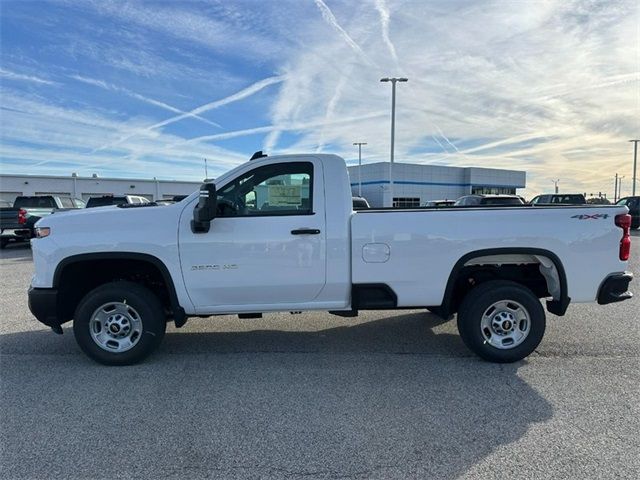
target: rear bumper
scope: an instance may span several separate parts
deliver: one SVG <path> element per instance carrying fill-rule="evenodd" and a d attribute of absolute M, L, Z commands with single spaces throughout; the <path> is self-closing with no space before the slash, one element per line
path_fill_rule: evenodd
<path fill-rule="evenodd" d="M 4 239 L 24 240 L 25 241 L 29 240 L 32 236 L 32 231 L 27 228 L 13 229 L 9 228 L 7 229 L 2 229 L 1 234 L 0 232 L 0 237 Z"/>
<path fill-rule="evenodd" d="M 47 288 L 38 288 L 30 287 L 28 293 L 28 303 L 31 313 L 35 316 L 37 320 L 46 325 L 52 327 L 58 326 L 63 323 L 59 317 L 58 312 L 58 293 L 57 289 Z"/>
<path fill-rule="evenodd" d="M 624 272 L 610 275 L 604 280 L 600 287 L 597 299 L 598 304 L 602 305 L 626 300 L 632 298 L 633 294 L 628 290 L 628 286 L 633 278 L 633 274 L 630 272 Z"/>

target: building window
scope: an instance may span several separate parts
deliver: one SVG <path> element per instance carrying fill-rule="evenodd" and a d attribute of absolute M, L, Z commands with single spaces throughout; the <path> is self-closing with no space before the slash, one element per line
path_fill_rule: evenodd
<path fill-rule="evenodd" d="M 420 198 L 414 197 L 393 197 L 393 208 L 405 208 L 420 207 Z"/>
<path fill-rule="evenodd" d="M 481 186 L 472 186 L 472 194 L 485 195 L 508 194 L 516 194 L 516 187 L 503 187 Z"/>

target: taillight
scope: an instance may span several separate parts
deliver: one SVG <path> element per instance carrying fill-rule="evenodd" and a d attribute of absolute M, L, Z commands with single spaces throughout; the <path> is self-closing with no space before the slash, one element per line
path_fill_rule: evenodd
<path fill-rule="evenodd" d="M 25 224 L 26 224 L 27 220 L 26 214 L 27 216 L 27 212 L 26 210 L 21 208 L 18 212 L 18 223 L 22 225 Z"/>
<path fill-rule="evenodd" d="M 623 229 L 623 236 L 620 242 L 620 246 L 619 255 L 620 260 L 627 261 L 630 256 L 630 247 L 631 245 L 630 230 L 632 219 L 631 215 L 627 214 L 620 214 L 615 217 L 615 225 Z"/>

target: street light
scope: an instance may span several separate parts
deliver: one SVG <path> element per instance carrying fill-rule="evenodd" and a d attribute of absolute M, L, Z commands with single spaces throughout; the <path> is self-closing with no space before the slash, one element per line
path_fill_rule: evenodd
<path fill-rule="evenodd" d="M 634 140 L 630 140 L 628 141 L 634 143 L 634 155 L 633 170 L 632 191 L 632 196 L 636 196 L 636 186 L 637 178 L 636 176 L 637 158 L 638 142 L 640 142 L 640 140 L 636 139 Z"/>
<path fill-rule="evenodd" d="M 390 185 L 390 191 L 391 205 L 393 208 L 393 200 L 394 190 L 393 175 L 394 153 L 395 122 L 395 109 L 396 87 L 396 82 L 406 82 L 409 80 L 406 78 L 387 77 L 379 79 L 382 82 L 392 82 L 392 101 L 391 124 L 391 136 L 390 159 L 389 175 Z"/>
<path fill-rule="evenodd" d="M 616 204 L 619 199 L 619 193 L 621 193 L 621 181 L 626 177 L 624 176 L 619 176 L 617 172 L 615 175 L 614 201 Z"/>
<path fill-rule="evenodd" d="M 560 179 L 555 179 L 557 180 L 552 180 L 553 184 L 554 182 L 555 190 L 555 194 L 558 194 L 559 192 L 558 183 L 559 185 Z"/>
<path fill-rule="evenodd" d="M 362 184 L 361 179 L 361 167 L 362 163 L 361 158 L 361 148 L 363 145 L 367 145 L 367 143 L 365 142 L 354 142 L 353 145 L 357 145 L 359 154 L 358 159 L 359 159 L 358 182 L 359 183 L 358 194 L 359 197 L 362 197 L 362 193 L 361 188 Z"/>

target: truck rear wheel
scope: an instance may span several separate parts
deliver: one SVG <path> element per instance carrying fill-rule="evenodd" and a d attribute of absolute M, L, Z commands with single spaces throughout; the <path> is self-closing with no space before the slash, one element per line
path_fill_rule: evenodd
<path fill-rule="evenodd" d="M 482 284 L 472 290 L 464 299 L 459 309 L 457 322 L 460 335 L 467 347 L 483 359 L 499 363 L 509 363 L 524 359 L 536 349 L 543 337 L 546 325 L 545 312 L 539 300 L 528 288 L 511 281 L 493 280 Z"/>
<path fill-rule="evenodd" d="M 78 305 L 75 314 L 73 327 L 76 340 L 81 349 L 93 360 L 106 365 L 130 365 L 141 361 L 154 351 L 162 341 L 166 327 L 166 320 L 162 306 L 156 295 L 146 288 L 133 282 L 119 281 L 100 286 L 89 292 Z"/>

